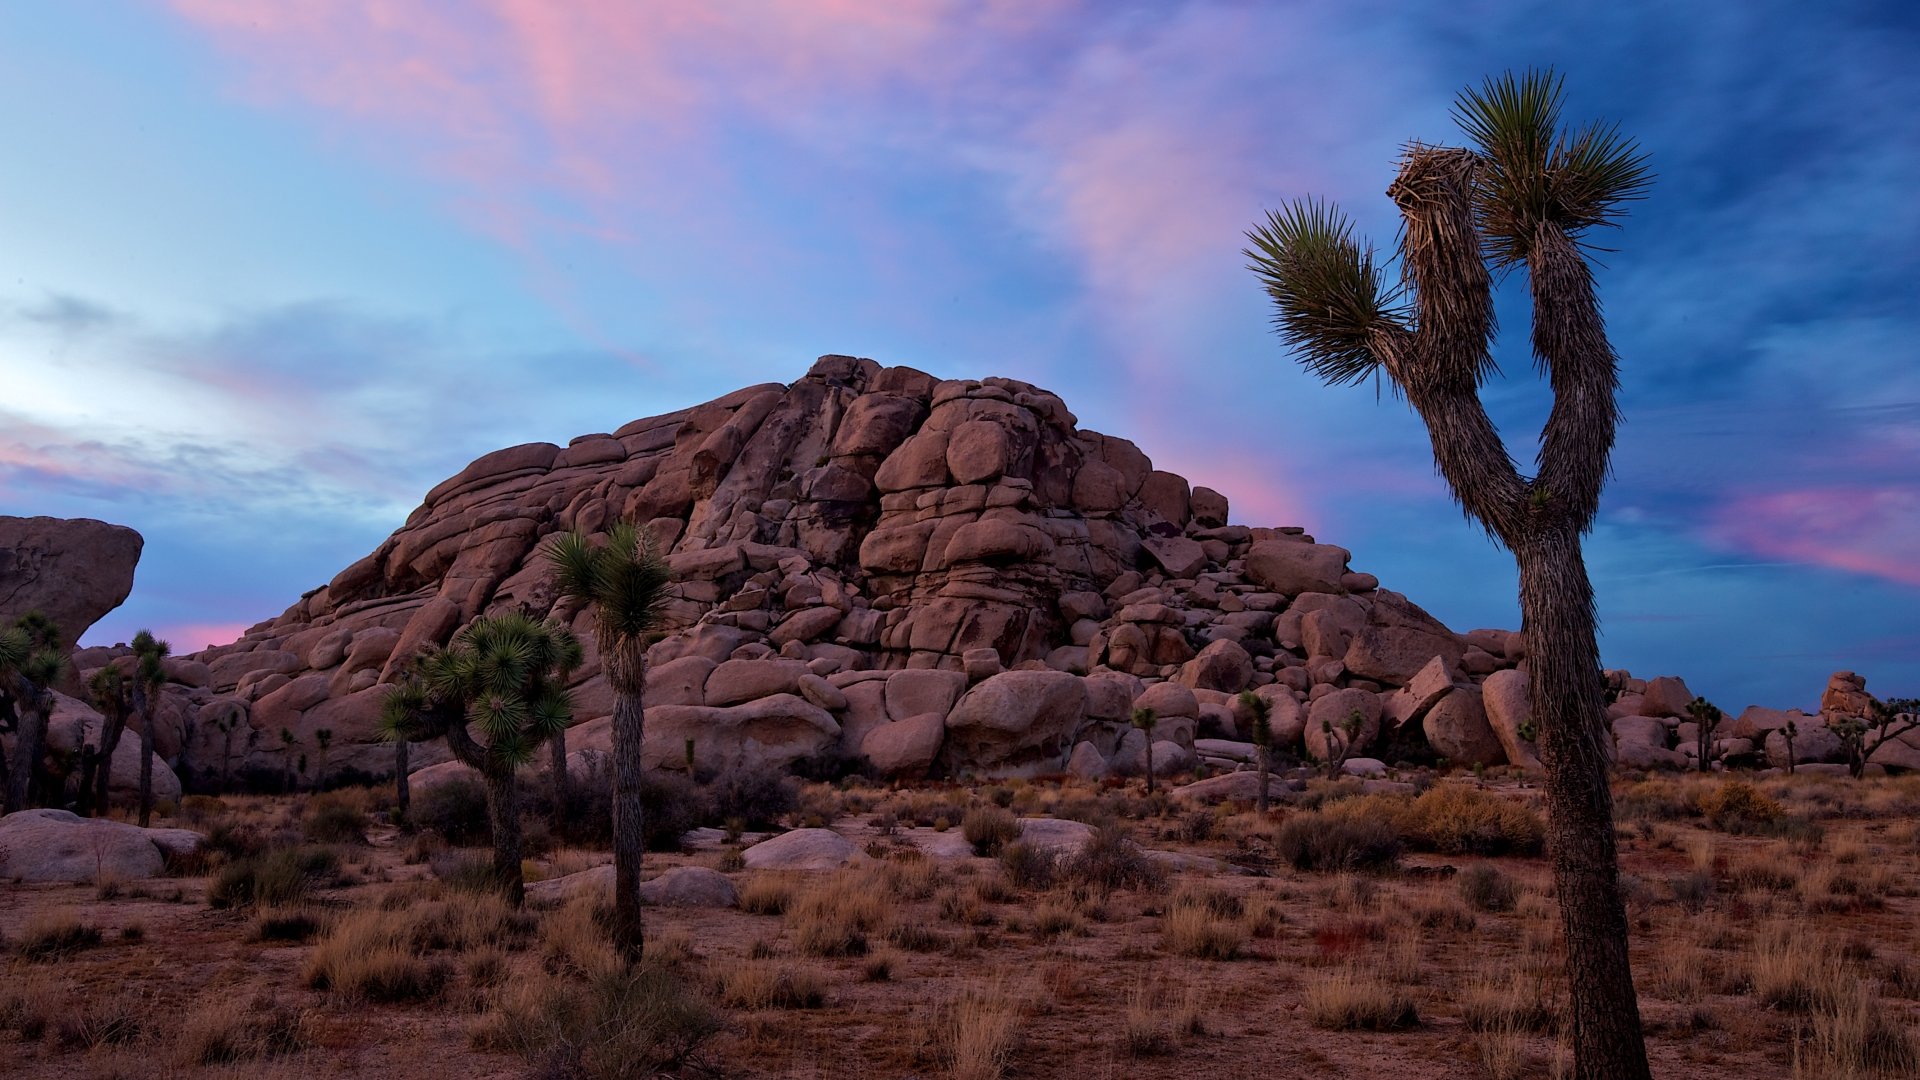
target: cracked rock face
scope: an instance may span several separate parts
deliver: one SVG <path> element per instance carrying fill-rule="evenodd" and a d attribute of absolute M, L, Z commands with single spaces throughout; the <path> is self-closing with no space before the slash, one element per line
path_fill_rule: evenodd
<path fill-rule="evenodd" d="M 51 618 L 61 630 L 64 651 L 71 651 L 77 641 L 96 621 L 119 606 L 129 596 L 144 540 L 134 529 L 95 520 L 0 516 L 0 626 L 10 625 L 18 618 L 36 609 Z"/>
<path fill-rule="evenodd" d="M 1197 701 L 1155 732 L 1190 755 L 1197 729 L 1232 724 L 1231 695 L 1247 688 L 1286 698 L 1274 724 L 1298 745 L 1311 703 L 1333 692 L 1368 701 L 1395 693 L 1438 660 L 1440 688 L 1512 668 L 1498 630 L 1463 639 L 1413 604 L 1348 568 L 1348 552 L 1289 529 L 1231 525 L 1226 497 L 1159 469 L 1131 441 L 1083 429 L 1057 395 L 1014 379 L 950 380 L 852 357 L 827 356 L 794 384 L 750 386 L 714 401 L 575 439 L 566 447 L 535 443 L 491 452 L 432 489 L 402 527 L 369 554 L 236 643 L 195 655 L 203 685 L 174 688 L 181 716 L 162 745 L 199 768 L 227 753 L 234 768 L 282 769 L 284 728 L 313 762 L 317 728 L 332 731 L 329 765 L 382 773 L 392 758 L 375 734 L 379 696 L 410 656 L 481 615 L 513 608 L 571 623 L 589 650 L 573 688 L 582 746 L 595 743 L 613 703 L 593 650 L 589 613 L 558 599 L 540 547 L 555 532 L 630 520 L 652 531 L 675 572 L 670 634 L 650 651 L 648 760 L 672 768 L 691 738 L 701 763 L 787 764 L 806 757 L 873 755 L 880 768 L 902 772 L 1057 772 L 1096 753 L 1123 768 L 1132 702 L 1162 682 Z M 200 715 L 216 707 L 246 715 L 229 751 Z M 1463 709 L 1449 737 L 1482 746 L 1501 742 Z M 444 751 L 421 747 L 417 768 L 445 761 Z"/>

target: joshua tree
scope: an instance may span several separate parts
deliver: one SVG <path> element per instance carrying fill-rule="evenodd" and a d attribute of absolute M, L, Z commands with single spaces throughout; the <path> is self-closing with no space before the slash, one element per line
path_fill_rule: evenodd
<path fill-rule="evenodd" d="M 1144 732 L 1144 753 L 1147 792 L 1150 796 L 1155 790 L 1155 770 L 1153 756 L 1154 731 L 1157 724 L 1157 713 L 1152 707 L 1142 707 L 1133 709 L 1131 716 L 1131 726 Z"/>
<path fill-rule="evenodd" d="M 1323 717 L 1321 727 L 1327 749 L 1326 767 L 1328 778 L 1338 778 L 1351 754 L 1365 725 L 1366 717 L 1358 708 L 1349 710 L 1336 727 L 1332 721 Z"/>
<path fill-rule="evenodd" d="M 112 761 L 133 708 L 127 681 L 117 667 L 109 665 L 98 669 L 88 681 L 88 696 L 103 718 L 98 745 L 89 767 L 83 764 L 81 801 L 82 812 L 108 816 Z"/>
<path fill-rule="evenodd" d="M 630 964 L 643 957 L 644 935 L 639 888 L 645 844 L 643 832 L 643 783 L 644 698 L 647 648 L 664 623 L 671 571 L 655 547 L 652 535 L 624 521 L 610 526 L 605 544 L 597 545 L 579 531 L 558 535 L 546 549 L 562 595 L 587 603 L 594 609 L 596 645 L 602 668 L 615 695 L 612 731 L 615 892 L 612 928 L 615 943 Z"/>
<path fill-rule="evenodd" d="M 1781 730 L 1787 756 L 1787 770 L 1790 775 L 1795 774 L 1796 765 L 1794 749 L 1794 742 L 1798 735 L 1797 724 L 1789 719 Z"/>
<path fill-rule="evenodd" d="M 161 690 L 165 682 L 164 661 L 171 651 L 169 643 L 155 637 L 144 628 L 136 634 L 132 644 L 136 659 L 133 682 L 133 700 L 142 722 L 140 733 L 141 755 L 139 777 L 139 823 L 143 828 L 149 825 L 153 806 L 152 771 L 154 740 Z"/>
<path fill-rule="evenodd" d="M 1409 144 L 1389 191 L 1404 223 L 1399 249 L 1405 292 L 1383 288 L 1382 273 L 1338 209 L 1317 201 L 1296 201 L 1250 233 L 1252 265 L 1275 305 L 1276 326 L 1311 371 L 1336 385 L 1384 375 L 1423 419 L 1439 471 L 1463 509 L 1516 557 L 1530 677 L 1530 697 L 1546 778 L 1555 880 L 1567 946 L 1575 1072 L 1579 1080 L 1637 1080 L 1650 1076 L 1629 963 L 1607 773 L 1604 683 L 1599 668 L 1593 593 L 1582 557 L 1582 539 L 1597 515 L 1617 422 L 1617 358 L 1607 338 L 1582 237 L 1592 227 L 1617 224 L 1625 201 L 1642 197 L 1651 180 L 1644 155 L 1612 125 L 1561 130 L 1562 81 L 1549 72 L 1497 78 L 1459 95 L 1454 113 L 1473 149 Z M 1478 389 L 1494 369 L 1489 346 L 1495 327 L 1490 272 L 1524 266 L 1531 290 L 1534 352 L 1555 399 L 1540 439 L 1536 476 L 1521 475 L 1483 406 Z"/>
<path fill-rule="evenodd" d="M 11 762 L 0 754 L 0 774 L 4 774 L 4 811 L 9 813 L 31 807 L 45 746 L 47 726 L 52 706 L 52 688 L 66 669 L 67 662 L 59 647 L 59 632 L 54 623 L 39 612 L 30 612 L 0 634 L 0 720 L 8 721 L 15 734 L 15 749 Z"/>
<path fill-rule="evenodd" d="M 222 737 L 221 750 L 220 785 L 224 792 L 231 784 L 231 762 L 233 737 L 245 724 L 245 716 L 241 706 L 230 699 L 223 699 L 213 711 L 210 721 Z"/>
<path fill-rule="evenodd" d="M 1861 777 L 1872 756 L 1888 741 L 1920 728 L 1920 699 L 1894 698 L 1884 701 L 1872 700 L 1869 717 L 1847 717 L 1831 724 L 1833 730 L 1840 736 L 1846 755 L 1849 772 L 1854 779 Z"/>
<path fill-rule="evenodd" d="M 578 640 L 565 626 L 538 623 L 521 613 L 478 618 L 457 634 L 446 648 L 429 650 L 414 661 L 406 678 L 389 692 L 381 722 L 387 737 L 416 741 L 444 737 L 456 758 L 480 772 L 486 785 L 495 881 L 503 894 L 517 907 L 523 900 L 517 770 L 535 757 L 539 748 L 571 720 L 572 701 L 565 687 L 568 676 L 583 658 Z M 485 743 L 477 742 L 469 727 L 477 728 Z"/>
<path fill-rule="evenodd" d="M 326 781 L 328 757 L 331 743 L 333 739 L 333 732 L 327 728 L 321 728 L 313 732 L 318 751 L 317 756 L 316 776 L 314 783 L 315 790 L 323 789 Z"/>
<path fill-rule="evenodd" d="M 395 756 L 396 812 L 402 820 L 410 809 L 409 755 L 410 743 L 406 738 L 394 738 Z"/>
<path fill-rule="evenodd" d="M 1702 697 L 1695 697 L 1686 707 L 1687 713 L 1696 725 L 1696 753 L 1698 771 L 1709 772 L 1713 758 L 1714 732 L 1726 714 Z"/>
<path fill-rule="evenodd" d="M 1256 810 L 1263 815 L 1268 811 L 1270 804 L 1268 788 L 1271 768 L 1271 755 L 1272 735 L 1270 726 L 1271 702 L 1248 689 L 1238 694 L 1238 701 L 1251 720 L 1248 736 L 1255 748 L 1255 758 L 1259 779 L 1259 786 L 1256 797 Z"/>
<path fill-rule="evenodd" d="M 295 769 L 296 755 L 299 745 L 299 738 L 289 727 L 281 727 L 280 734 L 283 767 L 282 772 L 283 786 L 287 792 L 294 792 L 298 790 L 297 774 Z M 302 755 L 299 760 L 305 760 Z"/>

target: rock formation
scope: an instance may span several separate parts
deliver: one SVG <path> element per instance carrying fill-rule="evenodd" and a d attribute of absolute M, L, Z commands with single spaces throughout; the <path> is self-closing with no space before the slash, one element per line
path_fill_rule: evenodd
<path fill-rule="evenodd" d="M 1495 629 L 1456 634 L 1415 604 L 1349 567 L 1349 552 L 1293 529 L 1230 525 L 1226 497 L 1159 469 L 1128 440 L 1082 429 L 1059 396 L 1013 379 L 947 380 L 854 357 L 826 356 L 795 383 L 752 386 L 703 404 L 557 445 L 534 443 L 489 453 L 432 489 L 402 527 L 373 551 L 235 643 L 179 659 L 158 738 L 169 761 L 205 778 L 229 752 L 214 716 L 245 717 L 230 745 L 233 772 L 318 771 L 320 730 L 333 736 L 326 768 L 383 774 L 393 759 L 375 732 L 385 686 L 416 652 L 485 613 L 512 608 L 573 623 L 589 650 L 575 681 L 577 754 L 606 749 L 612 698 L 593 652 L 586 611 L 557 599 L 540 545 L 553 532 L 629 519 L 651 530 L 675 571 L 670 633 L 649 651 L 647 761 L 655 767 L 685 768 L 689 742 L 698 768 L 842 760 L 895 776 L 1123 772 L 1143 767 L 1147 735 L 1127 722 L 1136 705 L 1156 708 L 1155 767 L 1240 764 L 1243 717 L 1232 695 L 1250 688 L 1269 700 L 1277 749 L 1324 755 L 1327 725 L 1361 714 L 1355 757 L 1534 766 L 1520 635 Z M 1685 686 L 1629 684 L 1615 680 L 1631 714 L 1685 705 Z M 444 750 L 420 747 L 413 766 L 443 771 Z M 1662 754 L 1674 753 L 1670 725 L 1661 722 Z"/>
<path fill-rule="evenodd" d="M 102 617 L 119 606 L 129 596 L 144 540 L 134 529 L 95 520 L 0 516 L 0 625 L 9 625 L 30 611 L 41 611 L 56 623 L 63 637 L 63 651 L 71 651 L 83 633 Z"/>

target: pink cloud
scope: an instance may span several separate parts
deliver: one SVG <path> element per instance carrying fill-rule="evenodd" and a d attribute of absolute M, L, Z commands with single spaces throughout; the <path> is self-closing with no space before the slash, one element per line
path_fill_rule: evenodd
<path fill-rule="evenodd" d="M 1861 488 L 1834 487 L 1742 494 L 1713 508 L 1704 529 L 1709 539 L 1728 547 L 1769 558 L 1793 560 L 1877 577 L 1908 585 L 1920 586 L 1920 491 L 1899 487 Z"/>
<path fill-rule="evenodd" d="M 211 623 L 189 622 L 176 624 L 164 624 L 152 628 L 155 636 L 170 643 L 172 650 L 175 654 L 195 653 L 203 649 L 235 642 L 252 624 L 235 622 L 217 622 Z"/>

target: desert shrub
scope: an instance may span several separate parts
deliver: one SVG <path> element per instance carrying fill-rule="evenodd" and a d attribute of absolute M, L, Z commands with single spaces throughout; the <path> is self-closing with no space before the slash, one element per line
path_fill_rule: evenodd
<path fill-rule="evenodd" d="M 1787 817 L 1785 807 L 1746 781 L 1730 780 L 1702 794 L 1698 801 L 1700 812 L 1719 830 L 1732 833 L 1751 833 L 1768 831 Z"/>
<path fill-rule="evenodd" d="M 1444 784 L 1435 786 L 1405 805 L 1395 817 L 1404 841 L 1413 849 L 1453 855 L 1537 855 L 1544 849 L 1545 829 L 1538 813 L 1512 800 L 1462 784 Z"/>
<path fill-rule="evenodd" d="M 1416 1026 L 1420 1023 L 1416 1005 L 1410 995 L 1376 976 L 1350 967 L 1340 967 L 1310 979 L 1305 990 L 1305 1003 L 1309 1020 L 1316 1026 L 1331 1030 L 1391 1031 Z"/>
<path fill-rule="evenodd" d="M 686 1064 L 721 1028 L 721 1017 L 673 972 L 649 963 L 632 971 L 612 970 L 581 983 L 553 978 L 518 980 L 505 986 L 472 1040 L 478 1049 L 517 1053 L 536 1066 L 536 1075 L 562 1080 L 622 1080 L 673 1073 Z"/>
<path fill-rule="evenodd" d="M 643 807 L 643 835 L 646 848 L 651 851 L 680 851 L 682 837 L 708 819 L 709 806 L 706 794 L 695 784 L 678 773 L 655 772 L 646 773 L 640 790 Z"/>
<path fill-rule="evenodd" d="M 312 912 L 304 909 L 265 909 L 256 916 L 248 929 L 247 940 L 254 942 L 305 942 L 320 931 L 322 924 L 321 919 Z"/>
<path fill-rule="evenodd" d="M 58 1019 L 54 1026 L 55 1041 L 65 1049 L 91 1049 L 111 1045 L 125 1045 L 140 1040 L 150 1025 L 146 1015 L 148 1002 L 134 990 L 122 989 L 88 995 Z"/>
<path fill-rule="evenodd" d="M 349 1001 L 379 1003 L 426 1001 L 437 997 L 452 975 L 452 967 L 446 961 L 424 957 L 413 939 L 418 925 L 410 913 L 372 910 L 357 913 L 344 919 L 312 949 L 304 976 L 309 987 L 330 992 Z"/>
<path fill-rule="evenodd" d="M 721 968 L 718 974 L 719 998 L 724 1005 L 755 1010 L 772 1008 L 793 1009 L 812 1009 L 822 1007 L 826 998 L 826 984 L 818 972 L 806 967 L 749 960 L 736 962 Z"/>
<path fill-rule="evenodd" d="M 229 807 L 225 801 L 217 797 L 206 795 L 191 794 L 183 797 L 179 807 L 180 817 L 193 827 L 203 827 L 228 813 Z"/>
<path fill-rule="evenodd" d="M 363 843 L 365 830 L 369 822 L 366 813 L 353 803 L 335 795 L 322 795 L 309 802 L 302 827 L 307 840 L 318 843 Z"/>
<path fill-rule="evenodd" d="M 1397 829 L 1388 821 L 1329 810 L 1317 810 L 1294 814 L 1283 822 L 1274 840 L 1278 855 L 1296 869 L 1328 872 L 1381 869 L 1391 867 L 1399 858 L 1401 842 Z"/>
<path fill-rule="evenodd" d="M 1037 906 L 1032 912 L 1032 930 L 1037 937 L 1047 939 L 1067 935 L 1080 935 L 1086 930 L 1085 921 L 1073 907 L 1058 901 L 1048 901 Z"/>
<path fill-rule="evenodd" d="M 1476 864 L 1463 870 L 1457 879 L 1460 895 L 1474 910 L 1482 912 L 1505 912 L 1513 909 L 1517 901 L 1519 889 L 1513 879 L 1490 864 Z"/>
<path fill-rule="evenodd" d="M 1096 826 L 1094 834 L 1078 853 L 1062 861 L 1060 868 L 1062 878 L 1101 893 L 1121 889 L 1148 889 L 1160 887 L 1167 873 L 1137 846 L 1118 825 Z"/>
<path fill-rule="evenodd" d="M 1684 789 L 1670 781 L 1661 779 L 1646 779 L 1626 786 L 1615 794 L 1616 817 L 1621 821 L 1642 822 L 1668 821 L 1697 815 L 1699 811 Z"/>
<path fill-rule="evenodd" d="M 258 906 L 292 906 L 304 900 L 317 888 L 336 880 L 339 872 L 339 857 L 328 847 L 300 847 L 275 850 L 242 859 L 222 868 L 208 887 L 208 903 L 215 908 Z"/>
<path fill-rule="evenodd" d="M 99 945 L 103 939 L 102 931 L 69 915 L 38 915 L 23 928 L 16 946 L 17 952 L 24 959 L 37 962 L 57 962 L 79 952 Z"/>
<path fill-rule="evenodd" d="M 498 891 L 499 883 L 489 856 L 449 850 L 437 853 L 428 859 L 428 866 L 434 878 L 453 890 L 466 893 L 481 893 Z"/>
<path fill-rule="evenodd" d="M 23 1043 L 39 1040 L 56 1019 L 72 1007 L 68 993 L 42 970 L 17 968 L 0 981 L 0 1033 L 15 1032 Z"/>
<path fill-rule="evenodd" d="M 1884 1003 L 1856 981 L 1841 987 L 1836 999 L 1815 1009 L 1809 1036 L 1796 1047 L 1796 1075 L 1843 1078 L 1866 1077 L 1895 1077 L 1920 1075 L 1920 1044 L 1897 1014 L 1890 1014 Z"/>
<path fill-rule="evenodd" d="M 984 805 L 968 809 L 962 819 L 962 834 L 972 847 L 975 854 L 981 856 L 996 857 L 1004 846 L 1020 836 L 1020 826 L 1017 818 L 1008 810 L 992 805 Z"/>
<path fill-rule="evenodd" d="M 263 852 L 270 846 L 269 838 L 256 828 L 226 819 L 215 820 L 207 829 L 204 840 L 199 847 L 200 851 L 224 856 L 230 859 L 243 858 Z"/>
<path fill-rule="evenodd" d="M 1016 840 L 1003 846 L 999 853 L 999 861 L 1006 879 L 1014 887 L 1029 889 L 1043 889 L 1051 886 L 1058 875 L 1060 860 L 1051 849 Z"/>
<path fill-rule="evenodd" d="M 178 1063 L 188 1066 L 214 1066 L 281 1056 L 299 1052 L 311 1043 L 303 1014 L 269 998 L 245 1009 L 236 1009 L 230 1001 L 209 1002 L 186 1017 L 175 1036 L 174 1051 Z"/>
<path fill-rule="evenodd" d="M 1168 950 L 1177 955 L 1209 960 L 1230 960 L 1236 958 L 1245 944 L 1246 933 L 1237 920 L 1220 916 L 1204 905 L 1181 905 L 1171 907 L 1162 922 L 1162 942 Z"/>
<path fill-rule="evenodd" d="M 1750 986 L 1753 997 L 1767 1007 L 1796 1012 L 1834 1009 L 1847 987 L 1856 981 L 1825 945 L 1810 934 L 1796 933 L 1793 926 L 1777 924 L 1765 928 L 1756 937 L 1749 961 Z"/>
<path fill-rule="evenodd" d="M 750 829 L 760 830 L 772 828 L 799 805 L 800 794 L 798 784 L 781 769 L 736 766 L 721 772 L 707 787 L 713 821 L 735 821 Z"/>
<path fill-rule="evenodd" d="M 490 835 L 485 786 L 478 778 L 462 776 L 444 780 L 413 795 L 408 815 L 409 822 L 417 828 L 432 830 L 452 845 L 470 846 L 486 842 Z"/>
<path fill-rule="evenodd" d="M 1519 977 L 1517 972 L 1504 971 L 1494 975 L 1477 975 L 1459 995 L 1458 1001 L 1466 1027 L 1474 1032 L 1528 1032 L 1551 1033 L 1558 1028 L 1558 1018 L 1545 987 Z"/>

